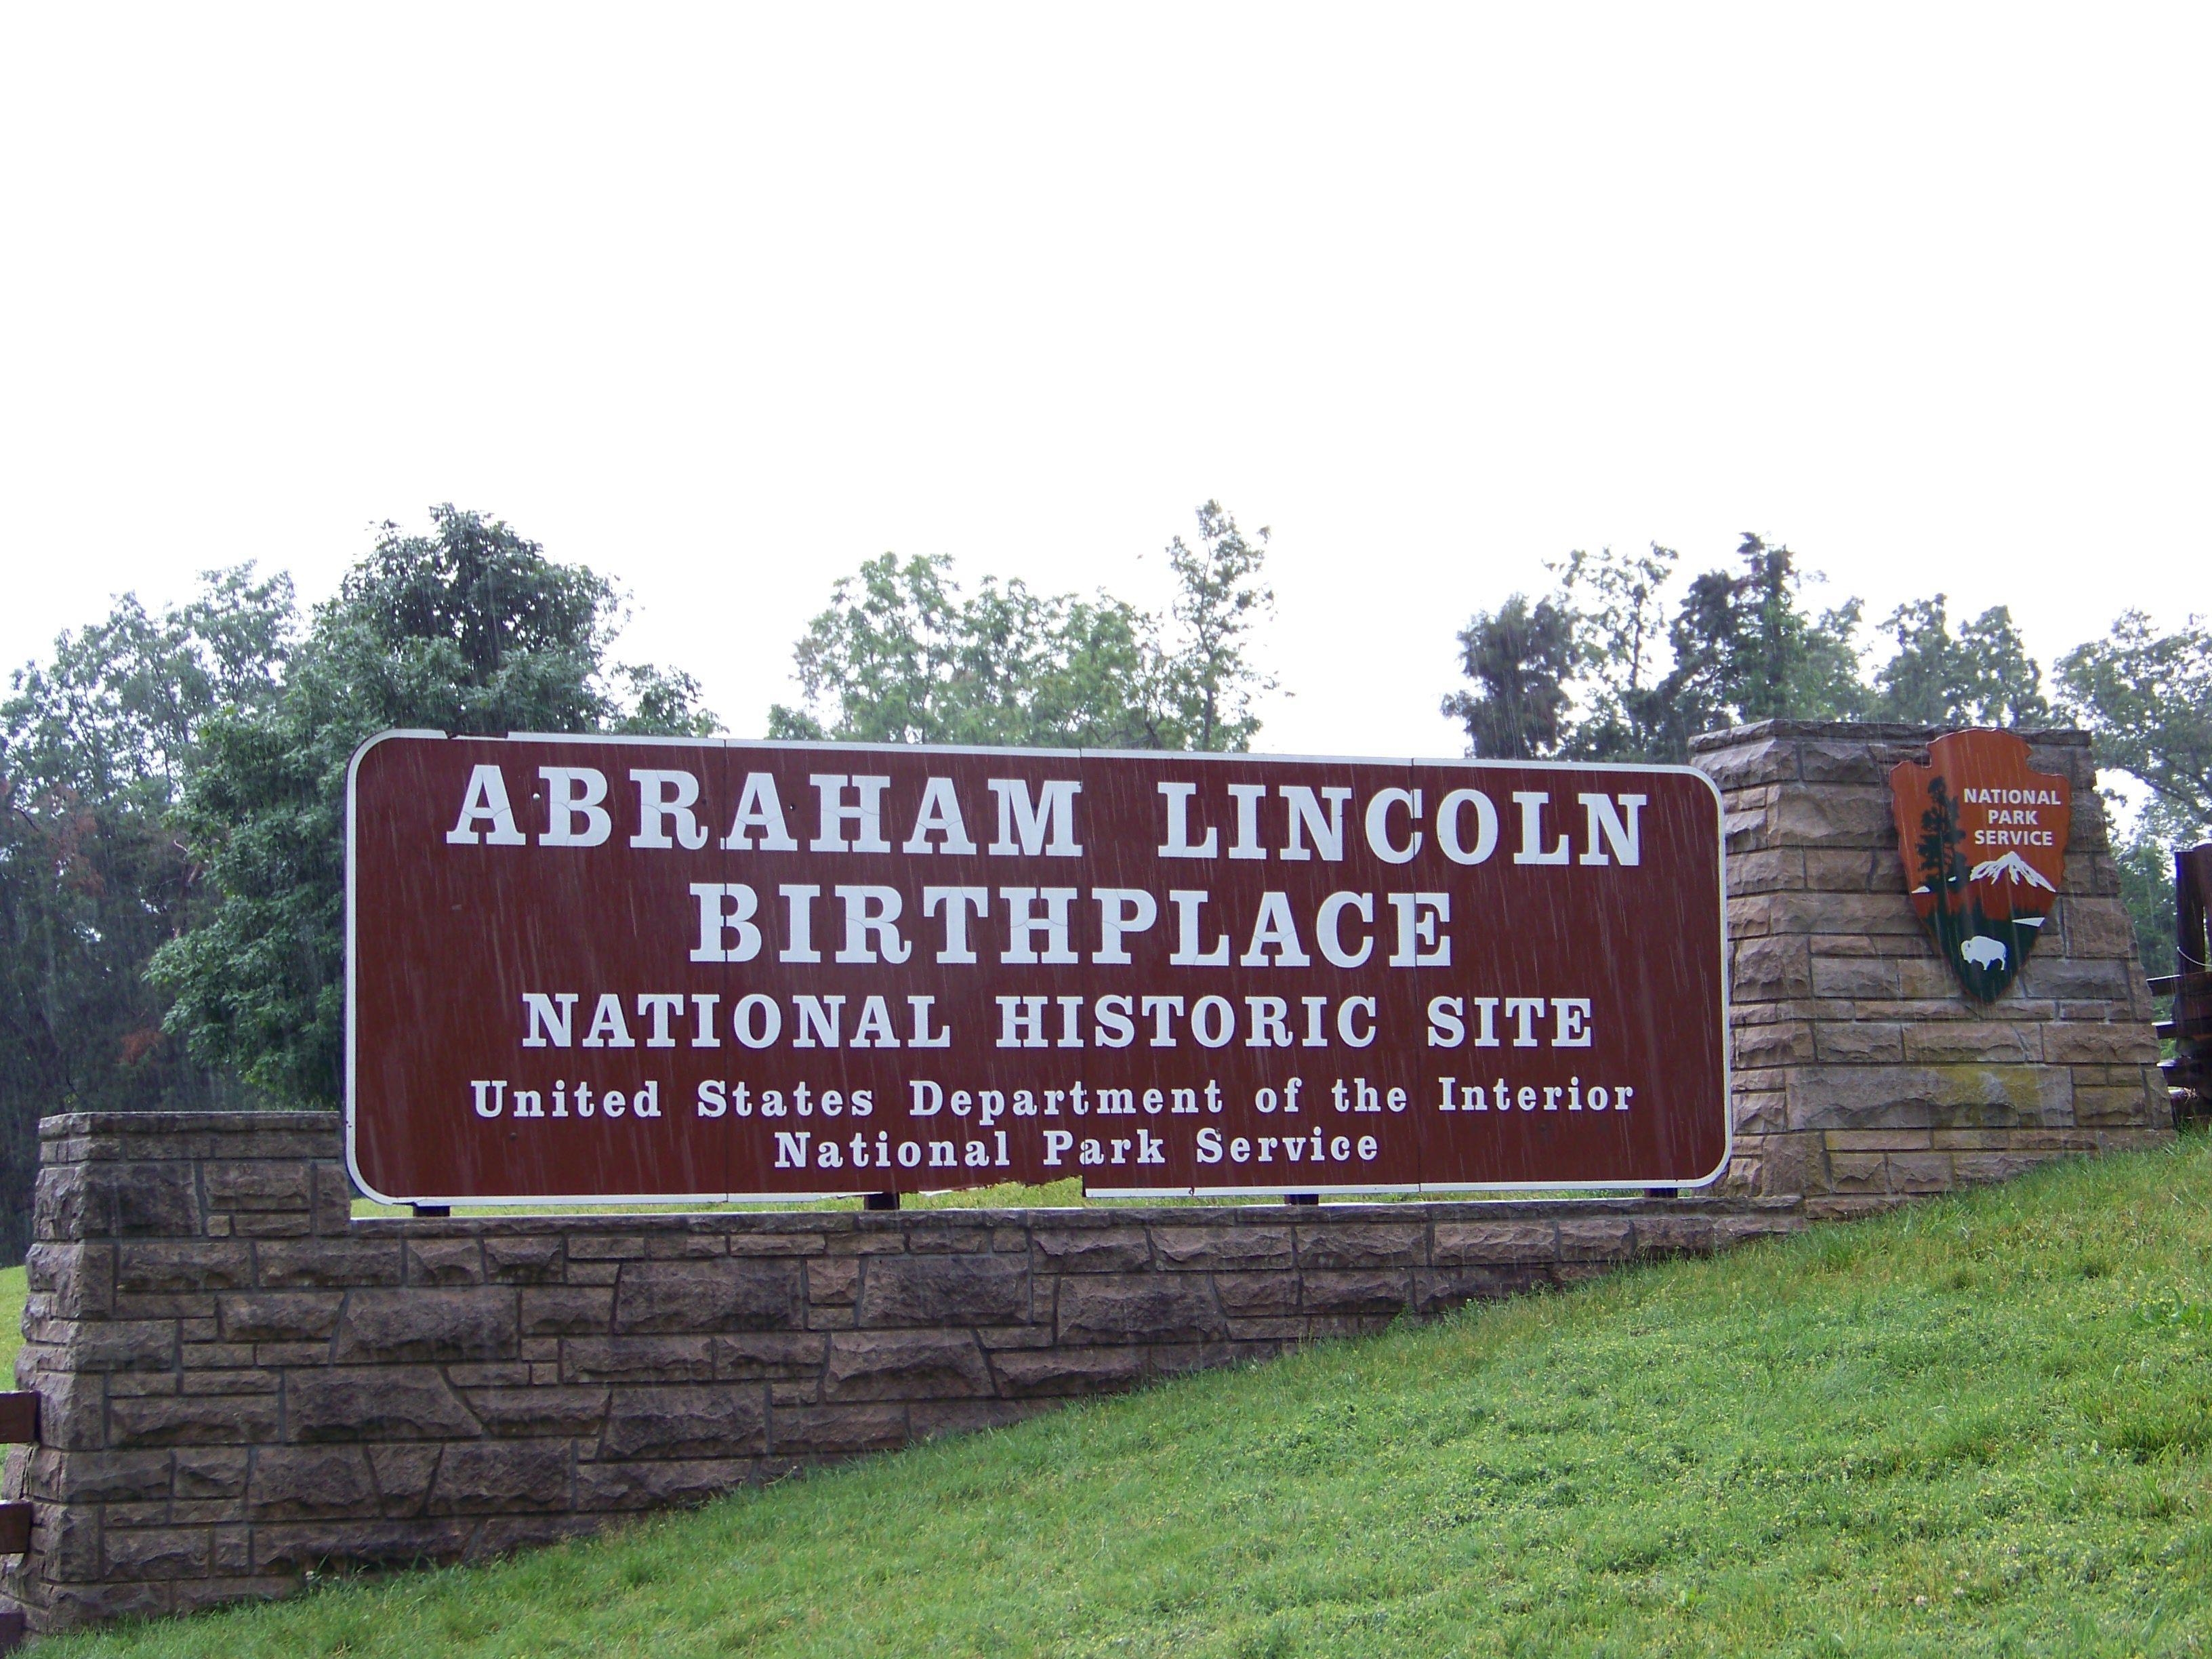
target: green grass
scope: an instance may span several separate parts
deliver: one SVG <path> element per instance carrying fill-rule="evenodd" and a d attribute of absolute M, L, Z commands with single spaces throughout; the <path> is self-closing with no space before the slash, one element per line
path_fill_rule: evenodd
<path fill-rule="evenodd" d="M 63 1656 L 989 1655 L 2191 1654 L 2212 1648 L 2212 1141 L 2051 1169 L 2008 1188 L 1508 1304 L 1071 1409 L 1001 1432 L 941 1442 L 500 1564 L 330 1583 L 293 1601 L 54 1642 L 42 1654 Z"/>
<path fill-rule="evenodd" d="M 21 1321 L 27 1293 L 27 1268 L 21 1266 L 0 1270 L 0 1389 L 13 1389 L 15 1359 L 21 1344 Z"/>

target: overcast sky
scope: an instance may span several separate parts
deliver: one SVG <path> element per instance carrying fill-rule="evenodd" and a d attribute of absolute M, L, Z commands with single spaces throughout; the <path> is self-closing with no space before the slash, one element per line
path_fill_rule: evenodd
<path fill-rule="evenodd" d="M 152 604 L 185 597 L 199 568 L 255 558 L 323 598 L 380 521 L 453 499 L 619 578 L 635 605 L 625 653 L 691 669 L 729 731 L 752 736 L 787 686 L 790 645 L 836 577 L 879 550 L 953 553 L 963 572 L 1164 599 L 1161 546 L 1209 495 L 1274 533 L 1268 660 L 1294 696 L 1272 703 L 1261 747 L 1299 752 L 1458 753 L 1436 703 L 1455 680 L 1454 631 L 1571 547 L 1668 542 L 1704 568 L 1750 529 L 1789 544 L 1875 613 L 1942 587 L 1960 611 L 2008 603 L 2045 660 L 2138 605 L 2172 622 L 2209 604 L 2208 9 L 1540 7 L 500 8 L 423 8 L 10 7 L 0 32 L 0 662 L 21 662 L 131 588 Z"/>

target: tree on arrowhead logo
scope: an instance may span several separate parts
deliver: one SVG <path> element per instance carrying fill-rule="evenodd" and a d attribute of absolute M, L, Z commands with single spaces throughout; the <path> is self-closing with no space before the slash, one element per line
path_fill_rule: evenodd
<path fill-rule="evenodd" d="M 1889 775 L 1900 850 L 1912 905 L 1968 995 L 1992 1002 L 2013 982 L 2045 927 L 2059 890 L 2070 817 L 2070 786 L 2065 777 L 2032 771 L 2026 741 L 2012 732 L 1978 729 L 1947 734 L 1930 744 L 1929 763 L 1903 762 Z"/>

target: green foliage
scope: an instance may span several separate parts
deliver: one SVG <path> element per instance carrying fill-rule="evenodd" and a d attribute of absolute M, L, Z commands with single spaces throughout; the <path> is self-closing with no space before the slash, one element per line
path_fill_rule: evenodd
<path fill-rule="evenodd" d="M 2060 659 L 2056 670 L 2068 712 L 2093 732 L 2099 765 L 2128 772 L 2150 789 L 2162 811 L 2161 830 L 2175 839 L 2195 839 L 2212 829 L 2212 628 L 2194 616 L 2172 635 L 2161 635 L 2142 612 L 2130 610 L 2118 619 L 2107 637 L 2083 644 Z"/>
<path fill-rule="evenodd" d="M 273 696 L 294 622 L 291 588 L 283 576 L 261 581 L 246 568 L 209 574 L 193 601 L 155 615 L 125 594 L 105 621 L 58 637 L 51 659 L 18 670 L 0 713 L 0 1255 L 18 1258 L 27 1243 L 38 1120 L 54 1111 L 240 1104 L 228 1074 L 196 1064 L 161 1030 L 168 1000 L 140 972 L 155 947 L 205 913 L 205 895 L 167 821 L 182 781 L 201 758 L 204 727 L 222 707 L 262 704 Z"/>
<path fill-rule="evenodd" d="M 1747 533 L 1738 550 L 1742 570 L 1713 569 L 1692 579 L 1668 617 L 1668 591 L 1680 556 L 1655 543 L 1644 555 L 1574 552 L 1553 567 L 1559 586 L 1533 606 L 1517 594 L 1496 613 L 1478 613 L 1461 635 L 1462 671 L 1476 685 L 1444 699 L 1443 711 L 1468 725 L 1472 753 L 1495 757 L 1683 761 L 1692 736 L 1730 723 L 1778 718 L 1842 719 L 1862 714 L 1869 701 L 1853 641 L 1862 614 L 1858 599 L 1819 613 L 1808 608 L 1793 553 Z"/>
<path fill-rule="evenodd" d="M 341 1088 L 343 1024 L 343 825 L 345 773 L 354 749 L 380 729 L 407 726 L 462 732 L 635 731 L 702 734 L 712 727 L 690 679 L 606 660 L 622 613 L 612 584 L 586 568 L 557 564 L 504 523 L 447 505 L 433 508 L 428 535 L 407 535 L 388 523 L 293 654 L 280 696 L 228 708 L 210 718 L 175 817 L 220 901 L 204 921 L 155 953 L 150 974 L 175 997 L 166 1023 L 204 1064 L 230 1066 L 276 1098 L 303 1104 L 334 1103 Z"/>
<path fill-rule="evenodd" d="M 21 1319 L 27 1296 L 27 1270 L 21 1266 L 0 1270 L 0 1387 L 14 1387 L 14 1363 L 21 1344 Z"/>
<path fill-rule="evenodd" d="M 1962 626 L 1955 637 L 1949 629 L 1945 594 L 1900 606 L 1882 624 L 1895 643 L 1895 652 L 1875 675 L 1873 712 L 1879 719 L 1940 726 L 2021 726 L 2048 721 L 2051 710 L 2042 691 L 2040 668 L 2029 656 L 2005 606 L 1993 607 Z"/>
<path fill-rule="evenodd" d="M 1444 697 L 1441 712 L 1461 721 L 1468 732 L 1469 755 L 1494 759 L 1528 759 L 1550 755 L 1559 750 L 1568 698 L 1564 684 L 1573 666 L 1571 625 L 1569 615 L 1547 599 L 1530 606 L 1524 595 L 1513 594 L 1494 612 L 1478 612 L 1459 635 L 1463 673 L 1474 687 Z"/>
<path fill-rule="evenodd" d="M 1882 1218 L 1481 1308 L 1370 1340 L 1321 1344 L 1267 1365 L 1211 1373 L 770 1486 L 510 1561 L 331 1583 L 291 1602 L 50 1639 L 51 1659 L 259 1659 L 260 1656 L 726 1655 L 1308 1655 L 2183 1656 L 2202 1651 L 2212 1577 L 2212 1139 L 2081 1163 Z"/>
<path fill-rule="evenodd" d="M 1175 538 L 1166 554 L 1178 591 L 1170 613 L 1175 628 L 1113 596 L 1038 595 L 1022 582 L 986 578 L 971 597 L 960 591 L 949 556 L 880 556 L 834 585 L 830 605 L 813 619 L 793 653 L 804 707 L 773 708 L 768 734 L 781 738 L 1054 747 L 1244 750 L 1259 727 L 1251 702 L 1272 684 L 1250 661 L 1249 636 L 1273 604 L 1261 580 L 1267 531 L 1248 540 L 1216 502 L 1199 507 L 1199 546 Z"/>

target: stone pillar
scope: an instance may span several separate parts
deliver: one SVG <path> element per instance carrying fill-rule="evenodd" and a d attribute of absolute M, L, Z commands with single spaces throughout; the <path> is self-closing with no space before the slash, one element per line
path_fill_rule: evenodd
<path fill-rule="evenodd" d="M 1926 935 L 1908 900 L 1887 779 L 1899 761 L 1923 761 L 1937 728 L 1893 725 L 1771 721 L 1705 735 L 1692 742 L 1692 760 L 1720 785 L 1726 810 L 1736 1150 L 1728 1183 L 1738 1192 L 1804 1195 L 1808 1215 L 1848 1214 L 1973 1182 L 2002 1178 L 2053 1155 L 2147 1143 L 2171 1133 L 2148 993 L 2119 889 L 2085 732 L 2065 730 L 2027 732 L 2035 768 L 2069 777 L 2075 803 L 2063 885 L 2050 925 L 2016 983 L 1990 1006 L 1969 1000 Z"/>
<path fill-rule="evenodd" d="M 17 1385 L 40 1395 L 40 1446 L 10 1459 L 6 1495 L 34 1502 L 31 1550 L 0 1572 L 0 1592 L 24 1606 L 35 1629 L 187 1607 L 269 1590 L 276 1581 L 255 1572 L 243 1521 L 252 1448 L 279 1436 L 278 1374 L 258 1364 L 255 1342 L 217 1315 L 224 1292 L 253 1288 L 257 1245 L 315 1257 L 343 1281 L 351 1206 L 335 1114 L 148 1113 L 53 1119 L 45 1125 Z"/>

